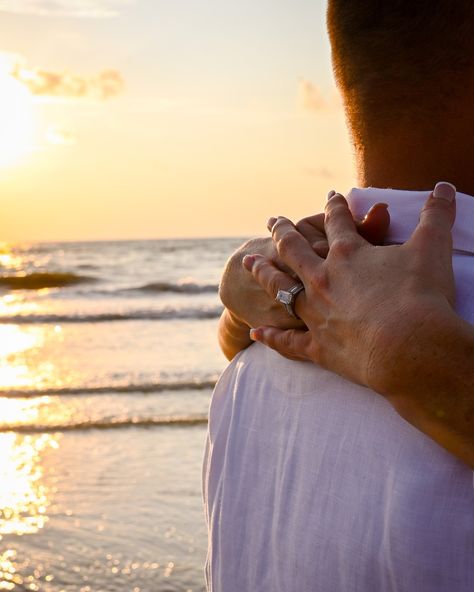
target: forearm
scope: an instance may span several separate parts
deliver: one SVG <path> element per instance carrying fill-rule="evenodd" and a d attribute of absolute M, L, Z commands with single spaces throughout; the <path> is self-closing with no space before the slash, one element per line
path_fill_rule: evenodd
<path fill-rule="evenodd" d="M 218 340 L 222 351 L 229 361 L 233 359 L 238 353 L 249 346 L 252 342 L 249 336 L 249 326 L 242 322 L 226 308 L 223 312 L 220 319 L 218 327 Z"/>
<path fill-rule="evenodd" d="M 451 312 L 442 311 L 438 314 L 428 316 L 415 329 L 411 337 L 396 350 L 392 359 L 386 361 L 385 383 L 378 388 L 394 406 L 401 416 L 474 469 L 474 327 Z"/>

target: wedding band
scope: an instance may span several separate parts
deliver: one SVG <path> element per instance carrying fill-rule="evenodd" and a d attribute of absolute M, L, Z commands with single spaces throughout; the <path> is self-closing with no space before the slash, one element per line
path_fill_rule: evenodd
<path fill-rule="evenodd" d="M 302 283 L 298 283 L 293 286 L 288 290 L 278 290 L 275 300 L 281 303 L 285 308 L 287 312 L 290 316 L 294 318 L 299 319 L 299 318 L 295 311 L 294 306 L 296 298 L 299 293 L 305 289 L 304 285 Z"/>

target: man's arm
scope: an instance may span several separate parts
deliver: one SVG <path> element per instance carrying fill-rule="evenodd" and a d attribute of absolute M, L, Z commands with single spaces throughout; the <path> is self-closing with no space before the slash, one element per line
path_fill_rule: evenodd
<path fill-rule="evenodd" d="M 413 331 L 408 338 L 394 348 L 388 325 L 378 339 L 377 350 L 369 379 L 373 389 L 385 396 L 402 417 L 474 469 L 474 327 L 456 315 L 449 307 L 442 305 L 410 313 L 404 321 Z"/>

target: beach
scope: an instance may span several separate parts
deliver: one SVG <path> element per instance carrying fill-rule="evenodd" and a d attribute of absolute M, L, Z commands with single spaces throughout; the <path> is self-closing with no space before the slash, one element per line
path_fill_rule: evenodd
<path fill-rule="evenodd" d="M 227 362 L 217 348 L 216 325 L 221 309 L 217 294 L 218 279 L 227 256 L 243 239 L 43 243 L 3 246 L 0 257 L 0 451 L 0 589 L 57 592 L 62 590 L 88 592 L 111 591 L 204 591 L 203 567 L 207 543 L 201 491 L 201 465 L 206 433 L 206 416 L 213 385 Z"/>

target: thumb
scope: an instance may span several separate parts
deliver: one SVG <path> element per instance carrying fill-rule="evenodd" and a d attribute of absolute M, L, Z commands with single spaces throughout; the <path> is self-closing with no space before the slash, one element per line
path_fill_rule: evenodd
<path fill-rule="evenodd" d="M 390 225 L 390 216 L 387 204 L 383 203 L 378 203 L 373 206 L 362 221 L 356 224 L 359 234 L 367 241 L 374 245 L 382 245 L 385 239 Z"/>
<path fill-rule="evenodd" d="M 416 243 L 421 248 L 429 248 L 434 255 L 438 257 L 443 254 L 447 256 L 451 259 L 452 253 L 452 235 L 451 231 L 456 217 L 456 189 L 454 185 L 446 182 L 439 182 L 425 203 L 420 215 L 420 221 L 412 236 L 411 241 Z"/>

